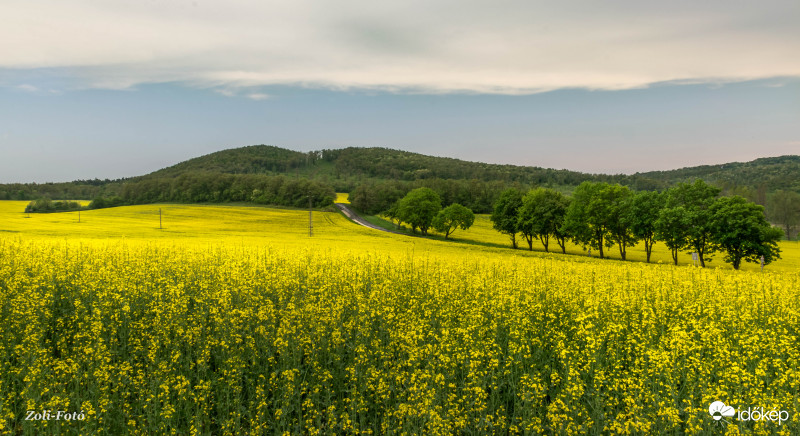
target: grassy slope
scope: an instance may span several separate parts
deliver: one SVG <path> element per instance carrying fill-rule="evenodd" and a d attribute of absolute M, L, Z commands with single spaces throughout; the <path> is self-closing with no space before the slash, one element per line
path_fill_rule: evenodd
<path fill-rule="evenodd" d="M 488 214 L 478 214 L 472 227 L 466 230 L 457 229 L 450 237 L 449 241 L 457 243 L 499 248 L 511 250 L 511 242 L 509 237 L 494 230 Z M 788 242 L 783 240 L 780 244 L 782 259 L 767 266 L 768 270 L 783 271 L 800 271 L 800 244 L 796 241 Z M 671 264 L 672 260 L 668 248 L 661 243 L 655 243 L 651 257 L 651 263 L 658 263 Z M 641 243 L 636 246 L 628 248 L 626 256 L 629 261 L 645 262 L 646 258 L 645 246 Z M 373 224 L 389 229 L 396 230 L 396 226 L 382 217 L 367 216 L 366 219 Z M 568 242 L 566 249 L 568 255 L 588 257 L 587 253 L 581 246 Z M 722 253 L 717 253 L 712 261 L 706 263 L 711 267 L 718 267 L 727 269 L 732 267 L 723 261 Z M 619 249 L 615 246 L 604 250 L 605 257 L 612 260 L 621 260 Z M 690 254 L 681 252 L 678 258 L 680 265 L 688 265 L 692 263 Z M 527 252 L 529 249 L 526 241 L 519 235 L 517 236 L 518 250 Z M 545 253 L 543 244 L 538 240 L 533 240 L 533 253 Z M 561 254 L 561 249 L 552 238 L 548 247 L 550 253 Z M 444 235 L 431 229 L 429 239 L 444 241 Z M 745 270 L 758 271 L 761 266 L 744 262 L 741 268 Z M 599 254 L 594 250 L 591 255 L 596 258 Z M 410 232 L 407 228 L 403 230 Z"/>

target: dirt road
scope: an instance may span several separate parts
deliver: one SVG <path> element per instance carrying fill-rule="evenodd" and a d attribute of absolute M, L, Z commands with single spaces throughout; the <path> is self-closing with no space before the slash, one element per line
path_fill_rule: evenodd
<path fill-rule="evenodd" d="M 351 209 L 347 205 L 343 203 L 335 203 L 335 206 L 339 208 L 346 216 L 357 224 L 377 230 L 392 233 L 406 235 L 406 234 L 401 232 L 389 230 L 375 225 L 367 221 L 361 217 Z"/>

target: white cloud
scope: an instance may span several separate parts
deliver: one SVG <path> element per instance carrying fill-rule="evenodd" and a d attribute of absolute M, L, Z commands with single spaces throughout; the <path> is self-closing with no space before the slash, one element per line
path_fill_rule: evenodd
<path fill-rule="evenodd" d="M 263 98 L 259 92 L 239 93 L 232 89 L 287 84 L 316 87 L 381 89 L 397 92 L 430 92 L 531 93 L 567 87 L 598 89 L 628 89 L 668 81 L 722 83 L 780 76 L 800 76 L 800 26 L 795 25 L 800 9 L 796 0 L 751 2 L 708 1 L 642 2 L 638 1 L 530 2 L 410 1 L 393 3 L 357 1 L 173 1 L 79 0 L 68 2 L 52 0 L 6 0 L 0 3 L 0 40 L 14 43 L 0 45 L 0 68 L 17 69 L 57 68 L 89 87 L 124 89 L 143 83 L 182 82 L 201 87 L 217 87 L 250 98 Z"/>
<path fill-rule="evenodd" d="M 270 95 L 263 93 L 251 93 L 246 95 L 247 98 L 258 101 L 263 100 L 270 98 Z"/>
<path fill-rule="evenodd" d="M 38 88 L 32 85 L 28 84 L 23 84 L 18 86 L 17 85 L 17 89 L 28 92 L 38 92 L 39 90 Z"/>
<path fill-rule="evenodd" d="M 271 98 L 269 94 L 257 92 L 248 92 L 242 93 L 242 88 L 238 87 L 219 87 L 214 89 L 215 92 L 224 96 L 229 97 L 244 97 L 253 100 L 265 100 Z"/>

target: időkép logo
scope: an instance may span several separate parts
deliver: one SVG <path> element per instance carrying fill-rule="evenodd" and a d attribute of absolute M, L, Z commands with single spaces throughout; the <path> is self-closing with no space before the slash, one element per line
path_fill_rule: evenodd
<path fill-rule="evenodd" d="M 785 410 L 780 410 L 774 409 L 766 410 L 762 407 L 749 407 L 746 409 L 741 409 L 737 412 L 732 406 L 727 405 L 720 401 L 714 401 L 709 407 L 709 413 L 715 421 L 720 421 L 729 422 L 725 418 L 735 417 L 740 421 L 771 421 L 781 425 L 789 419 L 789 412 Z"/>

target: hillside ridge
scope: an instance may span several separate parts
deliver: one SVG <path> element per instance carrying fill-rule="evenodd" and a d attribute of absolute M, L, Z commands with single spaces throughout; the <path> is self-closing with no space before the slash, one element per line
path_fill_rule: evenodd
<path fill-rule="evenodd" d="M 326 179 L 328 183 L 339 179 L 337 190 L 349 191 L 353 184 L 347 181 L 352 178 L 361 183 L 364 179 L 411 181 L 430 178 L 514 182 L 525 184 L 573 186 L 587 180 L 612 182 L 631 186 L 637 189 L 664 189 L 675 184 L 698 178 L 717 184 L 727 190 L 743 187 L 756 190 L 760 188 L 770 192 L 779 189 L 800 191 L 800 155 L 788 155 L 760 158 L 750 161 L 693 166 L 669 170 L 643 171 L 628 175 L 622 174 L 587 173 L 570 170 L 508 164 L 493 164 L 447 157 L 430 156 L 419 153 L 380 147 L 351 147 L 301 152 L 270 145 L 252 145 L 219 151 L 187 160 L 140 177 L 171 177 L 190 171 L 205 171 L 238 174 L 258 173 L 267 174 L 285 174 Z"/>

